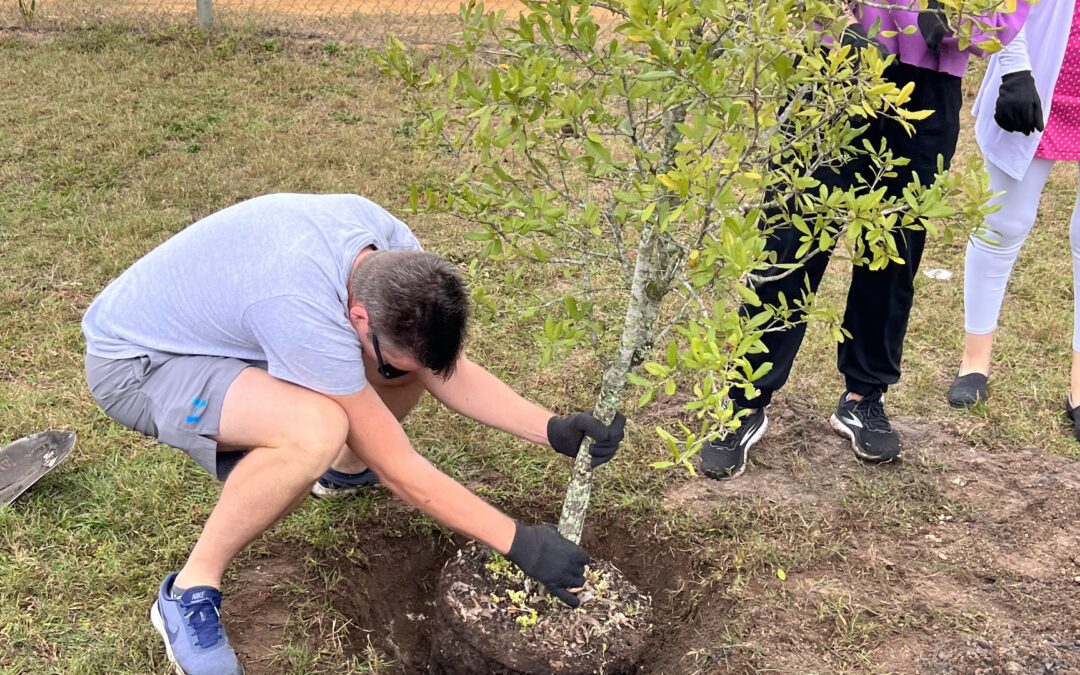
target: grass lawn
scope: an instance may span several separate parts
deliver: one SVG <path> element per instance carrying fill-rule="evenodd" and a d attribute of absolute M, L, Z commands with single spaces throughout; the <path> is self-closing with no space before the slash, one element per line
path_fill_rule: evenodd
<path fill-rule="evenodd" d="M 893 467 L 861 467 L 825 421 L 842 389 L 828 336 L 812 328 L 791 380 L 770 412 L 774 425 L 744 479 L 724 485 L 647 468 L 665 452 L 651 429 L 681 413 L 669 400 L 628 410 L 628 440 L 618 460 L 602 471 L 584 544 L 593 554 L 611 560 L 657 599 L 658 631 L 643 673 L 788 672 L 1043 672 L 1043 664 L 1080 669 L 1080 450 L 1060 412 L 1068 383 L 1073 293 L 1067 229 L 1078 180 L 1075 167 L 1061 164 L 1052 173 L 1035 229 L 1020 257 L 1003 312 L 989 406 L 974 412 L 953 412 L 943 401 L 962 345 L 962 243 L 931 242 L 922 267 L 953 270 L 950 282 L 920 277 L 901 383 L 890 392 L 888 406 L 907 442 L 907 461 Z M 195 220 L 244 198 L 270 192 L 356 192 L 402 214 L 412 181 L 439 182 L 448 168 L 410 146 L 413 121 L 401 115 L 399 85 L 382 77 L 361 51 L 226 31 L 209 40 L 181 30 L 142 34 L 99 27 L 64 33 L 0 33 L 0 410 L 0 444 L 49 427 L 73 429 L 80 438 L 70 461 L 0 514 L 0 673 L 169 673 L 160 641 L 145 616 L 159 581 L 180 566 L 214 503 L 218 486 L 182 454 L 118 427 L 98 411 L 83 382 L 80 316 L 97 292 L 136 259 Z M 420 673 L 426 661 L 426 622 L 438 570 L 460 541 L 380 489 L 348 503 L 307 502 L 240 557 L 225 585 L 225 624 L 250 673 Z M 569 467 L 562 457 L 461 420 L 428 399 L 405 425 L 417 448 L 450 474 L 518 518 L 554 520 Z M 502 288 L 506 271 L 492 266 L 469 275 L 494 303 L 478 314 L 469 352 L 520 391 L 560 413 L 590 407 L 600 366 L 582 351 L 541 369 L 534 339 L 543 317 L 522 318 Z M 476 251 L 461 222 L 427 217 L 407 220 L 426 247 L 462 264 Z M 842 304 L 848 276 L 840 263 L 827 276 L 823 294 Z M 967 128 L 956 163 L 981 162 Z M 547 270 L 525 270 L 524 283 L 540 288 L 553 282 Z"/>

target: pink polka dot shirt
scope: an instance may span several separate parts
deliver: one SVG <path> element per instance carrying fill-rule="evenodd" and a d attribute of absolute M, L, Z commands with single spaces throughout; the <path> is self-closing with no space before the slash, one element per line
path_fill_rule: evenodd
<path fill-rule="evenodd" d="M 1049 117 L 1035 157 L 1054 160 L 1080 161 L 1080 1 L 1078 7 L 1074 13 L 1064 57 L 1059 75 L 1053 91 Z"/>

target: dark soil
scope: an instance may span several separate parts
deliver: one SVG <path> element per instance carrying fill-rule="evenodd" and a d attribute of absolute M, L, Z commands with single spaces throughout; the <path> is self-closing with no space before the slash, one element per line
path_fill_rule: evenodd
<path fill-rule="evenodd" d="M 728 483 L 672 475 L 665 502 L 671 514 L 694 524 L 674 538 L 663 520 L 633 523 L 613 512 L 598 514 L 587 530 L 584 545 L 595 558 L 611 562 L 652 599 L 655 630 L 640 661 L 640 672 L 669 674 L 769 672 L 792 673 L 1080 673 L 1080 462 L 1024 449 L 994 450 L 970 446 L 955 429 L 912 418 L 893 420 L 905 443 L 905 461 L 890 466 L 863 466 L 818 413 L 790 406 L 770 411 L 771 431 L 755 449 L 752 465 L 741 479 Z M 369 536 L 355 543 L 360 558 L 316 560 L 340 573 L 342 580 L 324 600 L 353 622 L 346 627 L 345 653 L 361 654 L 368 643 L 397 663 L 385 672 L 426 673 L 436 586 L 441 568 L 457 547 L 409 537 Z M 246 590 L 227 595 L 226 622 L 251 674 L 287 672 L 283 665 L 270 663 L 268 653 L 282 642 L 291 604 L 275 589 L 293 582 L 315 587 L 303 562 L 314 554 L 297 547 L 273 547 L 268 558 L 250 561 L 239 573 Z M 404 510 L 386 528 L 401 530 L 408 517 Z M 313 643 L 327 638 L 315 631 Z"/>
<path fill-rule="evenodd" d="M 328 633 L 343 630 L 344 653 L 361 656 L 370 645 L 393 663 L 390 673 L 425 673 L 430 650 L 429 629 L 439 572 L 457 548 L 445 539 L 426 539 L 378 534 L 364 537 L 347 556 L 329 557 L 299 545 L 274 544 L 266 555 L 242 567 L 237 579 L 226 581 L 227 593 L 223 617 L 232 642 L 250 674 L 292 672 L 273 652 L 286 642 L 286 626 L 291 622 L 295 625 L 288 638 L 295 642 L 297 633 L 307 633 L 313 652 Z M 305 612 L 308 622 L 317 621 L 320 606 L 328 606 L 350 623 L 344 626 L 305 626 L 296 606 L 303 604 L 315 606 Z M 409 516 L 404 507 L 394 510 L 401 522 L 407 522 Z"/>
<path fill-rule="evenodd" d="M 236 591 L 230 594 L 223 608 L 231 642 L 244 664 L 247 672 L 270 672 L 270 655 L 274 646 L 283 643 L 285 627 L 291 616 L 291 611 L 284 597 L 273 591 L 273 585 L 300 578 L 303 571 L 303 561 L 286 555 L 277 555 L 260 561 L 255 566 L 243 568 L 235 584 Z"/>
<path fill-rule="evenodd" d="M 463 673 L 513 675 L 520 673 L 606 674 L 611 675 L 634 673 L 653 626 L 651 599 L 643 594 L 612 564 L 595 560 L 586 573 L 586 584 L 578 596 L 582 604 L 572 612 L 552 597 L 543 595 L 535 582 L 524 583 L 524 577 L 504 560 L 495 561 L 489 551 L 471 545 L 450 561 L 440 578 L 436 614 L 439 623 L 433 628 L 431 672 L 450 674 Z"/>

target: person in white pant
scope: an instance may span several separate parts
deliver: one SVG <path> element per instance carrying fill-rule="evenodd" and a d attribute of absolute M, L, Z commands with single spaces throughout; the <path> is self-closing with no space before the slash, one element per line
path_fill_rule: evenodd
<path fill-rule="evenodd" d="M 968 241 L 965 266 L 965 349 L 959 372 L 948 392 L 949 404 L 963 408 L 987 399 L 993 341 L 1005 289 L 1017 255 L 1036 218 L 1039 201 L 1050 171 L 1056 161 L 1080 161 L 1080 15 L 1073 0 L 1044 0 L 1033 6 L 1024 28 L 1016 38 L 992 58 L 974 105 L 977 141 L 984 156 L 991 187 L 1000 210 L 988 217 L 978 235 Z M 1080 196 L 1072 216 L 1070 233 L 1075 285 L 1080 289 Z M 1071 391 L 1080 391 L 1080 305 L 1074 315 Z M 1080 432 L 1070 394 L 1066 399 L 1066 411 Z"/>

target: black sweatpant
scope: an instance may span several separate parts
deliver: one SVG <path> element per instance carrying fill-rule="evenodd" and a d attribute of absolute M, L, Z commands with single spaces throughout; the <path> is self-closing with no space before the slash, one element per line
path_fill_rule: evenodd
<path fill-rule="evenodd" d="M 883 270 L 873 271 L 864 266 L 854 266 L 843 325 L 853 336 L 838 345 L 837 367 L 845 377 L 847 390 L 865 396 L 881 392 L 899 380 L 903 344 L 914 294 L 914 282 L 925 243 L 925 231 L 904 231 L 897 245 L 905 264 L 889 263 Z M 925 120 L 914 122 L 915 134 L 910 137 L 897 122 L 883 118 L 871 119 L 863 136 L 876 148 L 883 137 L 895 155 L 908 157 L 911 163 L 896 170 L 897 176 L 885 184 L 890 195 L 899 195 L 915 171 L 924 186 L 932 183 L 937 172 L 937 155 L 942 155 L 947 170 L 957 145 L 962 97 L 960 77 L 899 63 L 887 68 L 885 77 L 901 87 L 911 81 L 916 85 L 907 109 L 936 111 Z M 763 340 L 769 352 L 749 356 L 755 370 L 761 363 L 772 362 L 772 370 L 754 384 L 762 391 L 757 398 L 746 400 L 738 390 L 731 396 L 738 407 L 763 408 L 787 380 L 805 334 L 805 323 L 800 323 L 790 329 L 766 333 Z M 807 260 L 805 267 L 781 279 L 754 286 L 762 302 L 773 305 L 781 293 L 790 300 L 800 298 L 806 285 L 816 293 L 830 256 L 826 251 Z M 857 157 L 839 169 L 820 169 L 814 176 L 825 185 L 846 188 L 856 183 L 856 177 L 864 170 L 872 176 L 868 160 Z M 776 252 L 778 263 L 795 263 L 800 234 L 794 227 L 778 227 L 769 239 L 768 250 Z M 743 312 L 748 315 L 760 310 L 744 305 Z M 770 220 L 780 213 L 776 210 L 766 215 Z M 782 272 L 774 269 L 764 273 L 771 276 Z M 797 207 L 788 204 L 788 214 Z"/>

